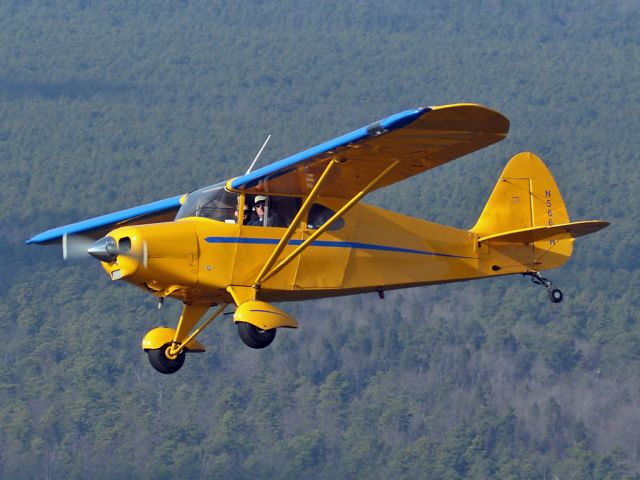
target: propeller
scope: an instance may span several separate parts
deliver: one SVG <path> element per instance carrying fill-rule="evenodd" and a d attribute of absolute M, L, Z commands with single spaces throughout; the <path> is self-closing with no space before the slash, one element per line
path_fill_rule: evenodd
<path fill-rule="evenodd" d="M 65 233 L 62 238 L 62 254 L 64 260 L 74 260 L 87 258 L 88 250 L 91 245 L 95 242 L 95 239 L 79 235 L 72 235 L 70 236 Z"/>
<path fill-rule="evenodd" d="M 108 236 L 100 238 L 96 241 L 95 239 L 81 236 L 69 236 L 64 233 L 62 241 L 63 255 L 64 260 L 66 260 L 86 258 L 87 254 L 103 262 L 111 263 L 115 261 L 118 256 L 126 256 L 140 261 L 146 270 L 148 263 L 148 251 L 147 242 L 143 240 L 142 247 L 141 258 L 131 251 L 131 243 L 121 239 L 118 246 L 114 238 Z"/>

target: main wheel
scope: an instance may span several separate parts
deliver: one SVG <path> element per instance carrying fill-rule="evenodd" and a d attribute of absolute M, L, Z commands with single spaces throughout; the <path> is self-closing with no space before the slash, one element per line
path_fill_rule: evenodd
<path fill-rule="evenodd" d="M 553 289 L 549 291 L 549 297 L 551 302 L 554 303 L 559 303 L 563 300 L 563 296 L 562 292 L 558 289 Z"/>
<path fill-rule="evenodd" d="M 252 324 L 245 322 L 238 322 L 237 324 L 239 336 L 246 345 L 251 348 L 256 349 L 264 348 L 270 345 L 274 339 L 276 334 L 276 329 L 262 330 Z"/>
<path fill-rule="evenodd" d="M 159 372 L 163 374 L 171 374 L 177 372 L 183 365 L 185 361 L 185 353 L 183 350 L 174 360 L 167 357 L 166 353 L 171 344 L 167 343 L 158 349 L 151 349 L 147 350 L 148 358 L 152 366 Z"/>

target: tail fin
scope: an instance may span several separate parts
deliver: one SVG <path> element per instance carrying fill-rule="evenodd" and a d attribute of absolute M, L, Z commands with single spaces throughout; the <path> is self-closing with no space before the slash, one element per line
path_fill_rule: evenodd
<path fill-rule="evenodd" d="M 556 183 L 546 165 L 534 153 L 523 152 L 516 155 L 508 162 L 475 226 L 470 230 L 478 235 L 479 244 L 486 249 L 494 249 L 495 253 L 504 255 L 515 261 L 508 270 L 542 270 L 556 268 L 565 263 L 572 254 L 573 241 L 575 237 L 592 233 L 607 226 L 608 222 L 592 221 L 571 223 L 563 200 Z"/>
<path fill-rule="evenodd" d="M 484 209 L 472 231 L 481 236 L 525 228 L 568 223 L 569 217 L 558 187 L 549 170 L 539 157 L 529 152 L 523 152 L 516 155 L 509 161 L 501 175 Z"/>

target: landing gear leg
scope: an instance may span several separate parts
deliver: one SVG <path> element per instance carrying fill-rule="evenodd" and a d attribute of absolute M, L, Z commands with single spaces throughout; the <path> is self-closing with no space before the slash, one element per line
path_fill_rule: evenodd
<path fill-rule="evenodd" d="M 533 283 L 540 285 L 542 285 L 547 289 L 549 298 L 552 303 L 560 303 L 563 299 L 563 294 L 561 290 L 552 288 L 552 282 L 545 278 L 541 276 L 539 272 L 535 271 L 531 271 L 522 275 L 530 276 Z"/>
<path fill-rule="evenodd" d="M 165 374 L 171 374 L 176 372 L 183 366 L 186 352 L 205 352 L 204 346 L 195 340 L 196 336 L 224 311 L 227 304 L 219 305 L 218 309 L 205 320 L 198 328 L 194 328 L 209 308 L 209 304 L 185 304 L 176 330 L 166 327 L 159 327 L 148 332 L 142 343 L 142 347 L 147 353 L 151 365 L 159 372 Z"/>

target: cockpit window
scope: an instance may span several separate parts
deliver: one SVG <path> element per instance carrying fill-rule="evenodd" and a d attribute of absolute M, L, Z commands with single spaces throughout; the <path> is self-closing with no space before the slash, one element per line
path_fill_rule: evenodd
<path fill-rule="evenodd" d="M 329 220 L 334 215 L 334 211 L 320 204 L 314 204 L 309 211 L 307 225 L 309 229 L 317 229 Z M 345 223 L 342 217 L 336 220 L 328 229 L 330 231 L 337 230 L 343 227 Z"/>
<path fill-rule="evenodd" d="M 201 217 L 234 224 L 238 221 L 236 209 L 238 202 L 238 195 L 225 190 L 223 182 L 212 186 L 203 188 L 190 193 L 176 215 L 176 219 L 191 217 Z M 245 208 L 247 212 L 244 219 L 244 224 L 250 226 L 288 227 L 301 205 L 301 199 L 293 197 L 246 195 L 245 200 Z M 325 223 L 334 215 L 334 211 L 320 204 L 314 204 L 309 211 L 307 225 L 309 229 L 317 229 Z M 338 230 L 344 226 L 344 220 L 339 217 L 328 230 Z M 265 206 L 260 209 L 256 208 L 259 203 Z"/>
<path fill-rule="evenodd" d="M 231 193 L 224 189 L 224 183 L 219 184 L 197 190 L 189 194 L 177 214 L 176 219 L 188 217 L 202 217 L 224 222 L 227 221 L 234 221 L 234 214 L 237 203 L 237 194 Z"/>

